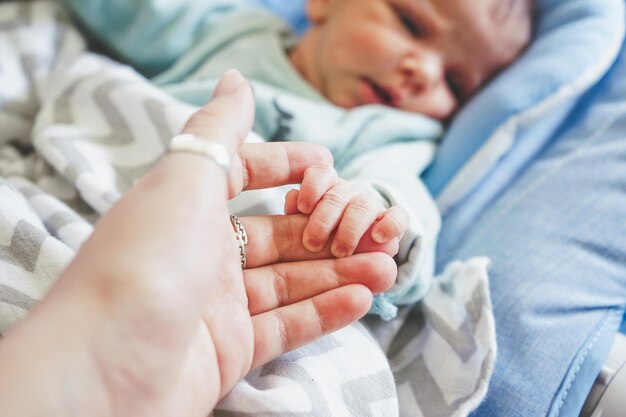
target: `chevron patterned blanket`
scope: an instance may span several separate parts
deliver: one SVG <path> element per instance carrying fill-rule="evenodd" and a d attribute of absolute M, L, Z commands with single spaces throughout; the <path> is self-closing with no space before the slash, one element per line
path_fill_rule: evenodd
<path fill-rule="evenodd" d="M 172 99 L 130 68 L 105 57 L 88 52 L 84 41 L 61 8 L 53 1 L 0 3 L 0 335 L 27 314 L 55 280 L 93 230 L 93 223 L 160 158 L 169 140 L 195 109 Z M 495 359 L 495 329 L 488 291 L 486 258 L 451 264 L 419 304 L 401 309 L 398 319 L 385 323 L 373 316 L 256 369 L 217 406 L 214 416 L 455 416 L 466 416 L 484 397 Z M 248 207 L 262 199 L 276 199 L 276 195 L 252 195 Z"/>

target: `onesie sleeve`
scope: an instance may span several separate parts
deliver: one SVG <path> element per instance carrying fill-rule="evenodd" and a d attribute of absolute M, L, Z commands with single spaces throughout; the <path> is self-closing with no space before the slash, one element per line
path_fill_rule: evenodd
<path fill-rule="evenodd" d="M 245 4 L 246 0 L 63 0 L 89 34 L 106 47 L 148 76 L 158 75 L 170 66 L 190 47 L 197 41 L 206 35 L 210 26 L 226 15 Z"/>

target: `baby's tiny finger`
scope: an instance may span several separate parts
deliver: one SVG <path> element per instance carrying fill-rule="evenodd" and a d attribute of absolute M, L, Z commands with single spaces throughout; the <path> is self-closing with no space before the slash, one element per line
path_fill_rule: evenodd
<path fill-rule="evenodd" d="M 386 243 L 395 237 L 399 237 L 407 230 L 409 223 L 409 216 L 407 211 L 402 207 L 398 206 L 394 206 L 386 210 L 382 218 L 373 228 L 371 234 L 373 240 L 378 243 Z"/>
<path fill-rule="evenodd" d="M 353 196 L 353 191 L 349 184 L 345 181 L 341 181 L 327 192 L 326 192 L 311 215 L 303 234 L 303 245 L 308 250 L 316 253 L 322 250 L 326 244 L 331 234 L 336 228 L 340 221 L 346 208 Z"/>
<path fill-rule="evenodd" d="M 331 253 L 336 257 L 340 258 L 352 255 L 361 239 L 365 234 L 371 225 L 384 210 L 382 204 L 373 197 L 368 194 L 359 194 L 352 199 L 348 205 L 345 211 L 331 245 Z"/>
<path fill-rule="evenodd" d="M 328 165 L 312 165 L 305 170 L 302 183 L 300 190 L 297 207 L 300 212 L 306 214 L 310 214 L 315 208 L 320 200 L 327 191 L 336 184 L 338 180 L 338 176 L 334 168 Z"/>
<path fill-rule="evenodd" d="M 297 206 L 299 191 L 296 189 L 292 189 L 286 194 L 285 198 L 284 211 L 286 215 L 297 214 L 299 213 Z"/>

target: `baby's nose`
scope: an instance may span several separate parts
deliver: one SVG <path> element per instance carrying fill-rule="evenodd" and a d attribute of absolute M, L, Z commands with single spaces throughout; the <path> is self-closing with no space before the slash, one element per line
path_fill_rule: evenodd
<path fill-rule="evenodd" d="M 436 53 L 424 50 L 417 53 L 412 53 L 404 58 L 401 65 L 401 69 L 406 81 L 411 84 L 413 88 L 420 92 L 440 83 L 444 76 L 444 66 L 441 58 Z"/>

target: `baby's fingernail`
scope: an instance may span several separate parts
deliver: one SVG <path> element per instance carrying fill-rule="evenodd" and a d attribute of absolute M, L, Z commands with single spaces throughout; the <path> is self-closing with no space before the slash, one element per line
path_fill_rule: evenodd
<path fill-rule="evenodd" d="M 309 241 L 308 239 L 308 249 L 315 252 L 319 252 L 321 250 L 322 246 L 321 242 L 318 242 L 320 241 L 314 239 L 310 239 Z"/>
<path fill-rule="evenodd" d="M 242 86 L 245 81 L 243 77 L 238 71 L 231 69 L 224 73 L 221 78 L 216 88 L 215 92 L 215 96 L 225 95 L 234 93 Z"/>
<path fill-rule="evenodd" d="M 384 232 L 379 230 L 377 231 L 375 231 L 372 236 L 373 240 L 378 243 L 385 243 L 386 241 L 386 236 Z"/>
<path fill-rule="evenodd" d="M 345 257 L 348 253 L 348 249 L 344 246 L 343 245 L 339 245 L 335 248 L 334 253 L 334 255 L 339 258 Z"/>
<path fill-rule="evenodd" d="M 310 206 L 308 203 L 302 202 L 298 205 L 300 206 L 299 209 L 300 212 L 308 214 L 309 212 Z"/>

